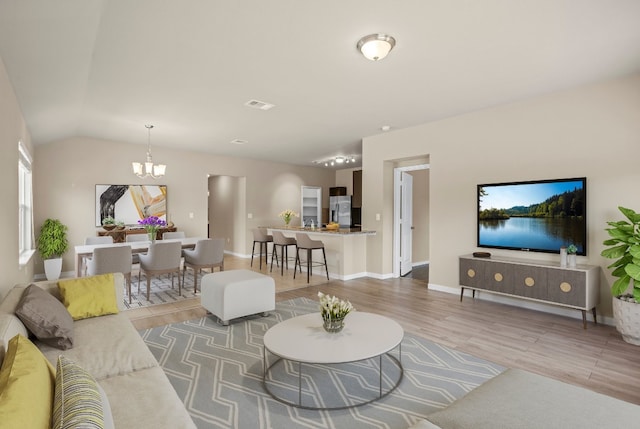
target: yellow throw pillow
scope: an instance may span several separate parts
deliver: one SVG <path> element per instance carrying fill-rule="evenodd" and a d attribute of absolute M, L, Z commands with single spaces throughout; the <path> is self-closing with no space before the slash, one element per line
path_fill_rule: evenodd
<path fill-rule="evenodd" d="M 119 312 L 114 283 L 113 274 L 104 274 L 99 275 L 59 281 L 58 284 L 63 301 L 63 303 L 74 320 L 77 320 L 110 314 L 114 314 Z"/>
<path fill-rule="evenodd" d="M 20 428 L 49 429 L 51 425 L 55 380 L 55 370 L 34 344 L 25 337 L 19 334 L 9 341 L 7 352 L 0 371 L 0 426 L 10 428 Z"/>

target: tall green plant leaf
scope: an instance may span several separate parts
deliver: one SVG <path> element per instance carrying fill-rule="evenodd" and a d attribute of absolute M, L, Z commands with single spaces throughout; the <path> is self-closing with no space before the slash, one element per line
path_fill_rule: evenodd
<path fill-rule="evenodd" d="M 634 224 L 636 224 L 640 223 L 640 214 L 636 213 L 634 210 L 626 208 L 619 206 L 619 210 Z"/>
<path fill-rule="evenodd" d="M 614 282 L 611 289 L 612 295 L 617 297 L 618 296 L 623 295 L 627 291 L 629 287 L 630 277 L 627 275 L 620 278 Z"/>
<path fill-rule="evenodd" d="M 635 264 L 627 264 L 625 267 L 625 271 L 627 275 L 636 280 L 640 281 L 640 266 L 639 266 Z"/>

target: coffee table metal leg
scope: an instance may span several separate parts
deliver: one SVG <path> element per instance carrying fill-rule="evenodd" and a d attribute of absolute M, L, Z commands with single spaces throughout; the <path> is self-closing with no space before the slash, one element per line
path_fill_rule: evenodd
<path fill-rule="evenodd" d="M 302 406 L 302 397 L 301 393 L 302 379 L 302 362 L 299 362 L 299 403 L 298 401 L 299 406 Z"/>
<path fill-rule="evenodd" d="M 266 346 L 263 346 L 263 384 L 267 383 L 266 382 L 267 364 L 267 355 Z"/>
<path fill-rule="evenodd" d="M 379 396 L 381 399 L 382 395 L 382 353 L 379 357 Z"/>

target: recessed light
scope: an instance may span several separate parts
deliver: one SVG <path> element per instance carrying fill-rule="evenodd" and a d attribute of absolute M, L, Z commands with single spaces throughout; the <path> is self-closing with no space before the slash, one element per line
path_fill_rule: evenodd
<path fill-rule="evenodd" d="M 261 110 L 269 110 L 276 106 L 273 104 L 269 103 L 253 99 L 254 100 L 250 100 L 245 103 L 245 106 Z"/>
<path fill-rule="evenodd" d="M 390 130 L 391 128 L 391 126 L 387 125 L 383 125 L 381 128 L 381 130 L 385 132 Z"/>
<path fill-rule="evenodd" d="M 239 139 L 235 139 L 231 141 L 232 144 L 241 145 L 248 143 L 248 141 L 246 140 Z"/>

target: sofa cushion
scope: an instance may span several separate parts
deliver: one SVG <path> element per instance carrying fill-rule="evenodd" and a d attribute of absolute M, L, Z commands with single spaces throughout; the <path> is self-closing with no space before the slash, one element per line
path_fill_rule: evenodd
<path fill-rule="evenodd" d="M 31 285 L 24 291 L 15 313 L 34 336 L 44 343 L 65 350 L 73 347 L 73 319 L 63 304 L 52 295 L 35 285 Z"/>
<path fill-rule="evenodd" d="M 74 347 L 61 353 L 89 371 L 99 382 L 102 378 L 159 365 L 155 358 L 125 314 L 117 314 L 74 321 Z M 60 350 L 40 342 L 36 341 L 46 358 L 55 365 L 60 354 Z"/>
<path fill-rule="evenodd" d="M 13 314 L 0 314 L 0 366 L 2 363 L 10 340 L 17 335 L 20 334 L 26 338 L 28 335 L 28 331 L 22 322 Z"/>
<path fill-rule="evenodd" d="M 56 369 L 55 388 L 55 393 L 53 405 L 53 429 L 73 429 L 77 428 L 90 429 L 104 429 L 104 415 L 102 399 L 96 380 L 85 370 L 74 362 L 63 356 L 59 356 Z"/>
<path fill-rule="evenodd" d="M 0 372 L 0 423 L 2 427 L 17 428 L 49 429 L 51 424 L 55 376 L 55 370 L 47 361 L 34 344 L 22 335 L 16 335 L 10 342 Z"/>
<path fill-rule="evenodd" d="M 457 428 L 489 429 L 540 428 L 550 429 L 619 428 L 637 427 L 640 414 L 640 406 L 635 405 L 576 386 L 518 369 L 509 369 L 483 384 L 449 406 L 428 416 L 427 420 L 444 429 Z"/>
<path fill-rule="evenodd" d="M 116 294 L 114 287 L 114 280 L 112 274 L 103 274 L 94 276 L 59 281 L 58 284 L 63 303 L 73 318 L 77 320 L 110 314 L 118 313 L 119 312 Z"/>
<path fill-rule="evenodd" d="M 143 427 L 148 428 L 195 429 L 196 427 L 181 400 L 162 369 L 158 366 L 132 373 L 128 373 L 105 379 L 99 381 L 110 399 L 115 428 L 140 428 L 143 420 Z M 144 420 L 140 410 L 152 410 L 144 413 Z"/>

